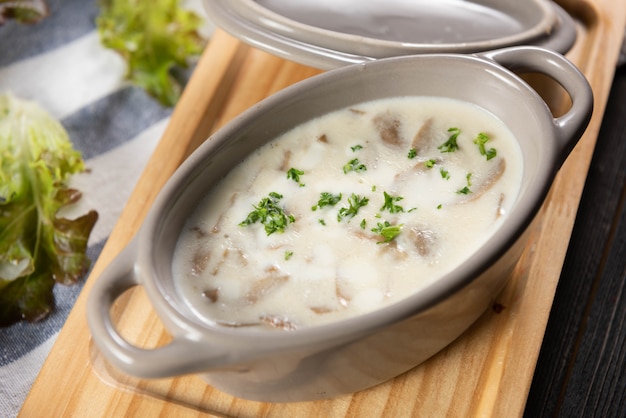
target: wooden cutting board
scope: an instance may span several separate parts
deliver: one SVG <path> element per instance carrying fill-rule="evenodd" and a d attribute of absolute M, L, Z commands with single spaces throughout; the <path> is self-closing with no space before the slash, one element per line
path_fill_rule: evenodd
<path fill-rule="evenodd" d="M 584 73 L 592 85 L 596 102 L 594 114 L 586 133 L 561 170 L 541 211 L 531 229 L 528 245 L 509 283 L 490 310 L 460 338 L 433 358 L 403 375 L 369 390 L 331 400 L 288 404 L 270 404 L 241 400 L 215 390 L 194 376 L 155 380 L 142 380 L 123 376 L 107 364 L 93 345 L 86 321 L 85 306 L 93 282 L 136 232 L 160 188 L 182 161 L 216 129 L 263 98 L 320 71 L 286 61 L 249 47 L 218 30 L 200 60 L 165 133 L 139 181 L 21 410 L 20 416 L 80 416 L 99 417 L 130 416 L 225 416 L 252 417 L 471 416 L 521 416 L 523 411 L 567 247 L 605 107 L 626 22 L 626 3 L 622 0 L 566 0 L 559 2 L 578 22 L 578 40 L 568 56 Z M 141 288 L 134 288 L 119 299 L 113 309 L 113 315 L 122 334 L 130 341 L 147 348 L 165 344 L 169 339 Z M 529 80 L 546 99 L 555 112 L 561 112 L 567 101 L 560 89 L 532 75 Z"/>

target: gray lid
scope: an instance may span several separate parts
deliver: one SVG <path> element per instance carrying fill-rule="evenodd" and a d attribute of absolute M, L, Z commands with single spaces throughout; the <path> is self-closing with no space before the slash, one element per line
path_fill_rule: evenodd
<path fill-rule="evenodd" d="M 430 53 L 472 53 L 519 45 L 535 45 L 566 54 L 576 39 L 575 21 L 561 8 L 549 0 L 435 0 L 226 0 L 203 0 L 210 17 L 218 26 L 247 43 L 283 58 L 324 69 L 386 57 Z"/>

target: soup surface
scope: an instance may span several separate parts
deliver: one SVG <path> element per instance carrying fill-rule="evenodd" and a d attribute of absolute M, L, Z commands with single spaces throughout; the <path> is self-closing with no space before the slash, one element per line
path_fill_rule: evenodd
<path fill-rule="evenodd" d="M 368 102 L 337 111 L 302 124 L 255 151 L 233 170 L 203 199 L 181 233 L 174 257 L 173 272 L 178 290 L 191 308 L 206 322 L 232 327 L 263 327 L 289 330 L 330 322 L 372 311 L 419 291 L 466 260 L 493 234 L 517 196 L 522 174 L 521 152 L 511 131 L 491 114 L 471 104 L 449 99 L 422 97 L 404 97 Z"/>

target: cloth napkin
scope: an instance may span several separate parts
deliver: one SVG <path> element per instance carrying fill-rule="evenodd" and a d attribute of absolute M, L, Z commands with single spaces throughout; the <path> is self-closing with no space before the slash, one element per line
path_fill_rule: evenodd
<path fill-rule="evenodd" d="M 81 152 L 89 171 L 72 178 L 70 185 L 83 192 L 83 198 L 72 210 L 78 215 L 93 209 L 99 213 L 99 219 L 90 236 L 87 253 L 94 264 L 103 247 L 146 163 L 164 131 L 173 109 L 162 106 L 142 90 L 124 81 L 125 62 L 114 52 L 101 46 L 94 21 L 99 12 L 97 0 L 48 0 L 50 15 L 36 25 L 24 25 L 10 20 L 0 27 L 0 94 L 10 92 L 18 98 L 36 101 L 65 127 L 75 148 Z M 0 328 L 0 418 L 16 416 L 82 288 L 82 282 L 72 286 L 55 285 L 56 308 L 49 317 L 38 323 L 19 323 L 7 328 Z M 183 6 L 206 18 L 200 0 L 182 2 Z M 208 20 L 202 34 L 208 37 L 212 29 Z"/>

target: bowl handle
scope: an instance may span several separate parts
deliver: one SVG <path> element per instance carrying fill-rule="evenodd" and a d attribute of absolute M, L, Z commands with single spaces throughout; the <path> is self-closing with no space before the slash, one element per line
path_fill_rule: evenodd
<path fill-rule="evenodd" d="M 110 311 L 116 299 L 129 289 L 140 284 L 138 271 L 134 264 L 137 256 L 137 238 L 135 238 L 105 270 L 95 283 L 90 293 L 87 308 L 87 317 L 90 329 L 95 342 L 107 360 L 125 373 L 142 378 L 159 378 L 200 372 L 212 366 L 225 364 L 226 356 L 215 353 L 205 345 L 199 348 L 199 343 L 190 338 L 175 336 L 169 344 L 153 349 L 144 349 L 133 345 L 123 338 L 116 329 L 111 317 Z"/>
<path fill-rule="evenodd" d="M 534 71 L 548 76 L 561 85 L 570 96 L 572 104 L 569 110 L 563 115 L 554 119 L 556 130 L 556 135 L 560 148 L 560 154 L 563 162 L 584 132 L 590 120 L 593 108 L 593 92 L 587 80 L 577 67 L 561 54 L 544 48 L 528 46 L 526 47 L 514 47 L 485 52 L 479 55 L 490 59 L 515 73 Z"/>

